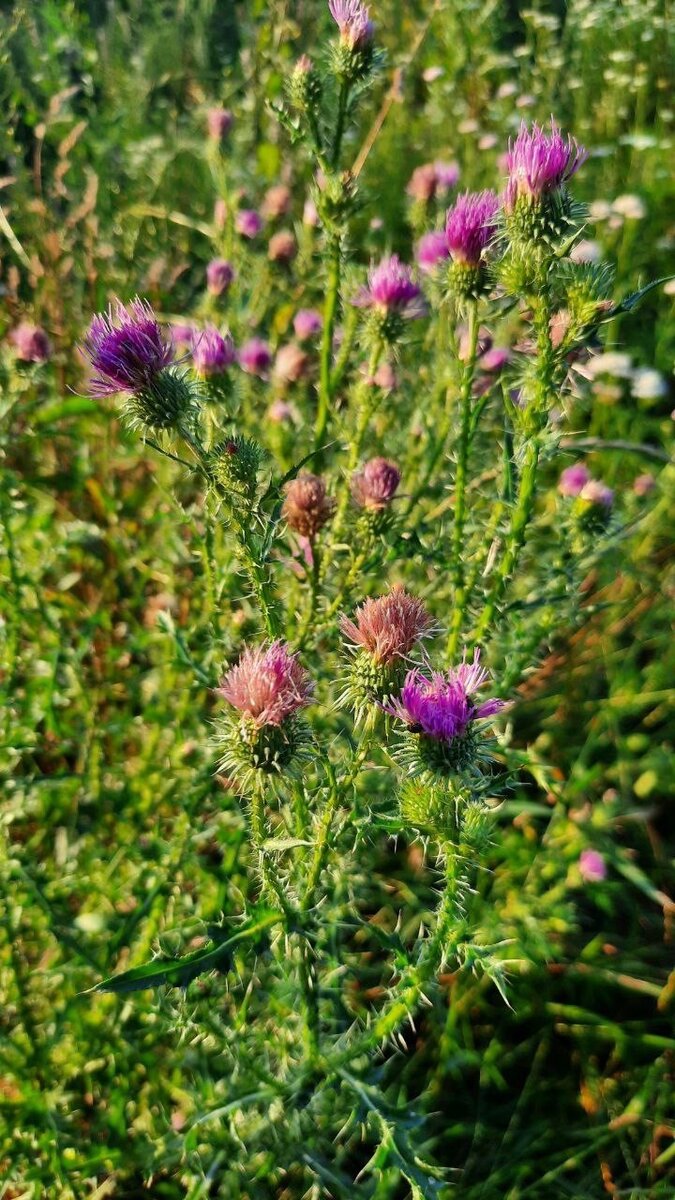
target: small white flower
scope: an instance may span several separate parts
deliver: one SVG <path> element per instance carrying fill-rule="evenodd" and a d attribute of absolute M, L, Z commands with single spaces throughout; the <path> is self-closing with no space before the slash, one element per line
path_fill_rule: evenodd
<path fill-rule="evenodd" d="M 614 213 L 624 217 L 625 219 L 636 220 L 642 219 L 647 215 L 647 211 L 645 203 L 639 196 L 632 194 L 627 194 L 619 196 L 615 199 L 612 205 L 612 209 Z"/>
<path fill-rule="evenodd" d="M 599 199 L 592 202 L 589 207 L 589 218 L 595 222 L 608 219 L 612 211 L 610 203 L 605 200 Z"/>
<path fill-rule="evenodd" d="M 631 388 L 632 395 L 636 398 L 644 400 L 656 400 L 667 394 L 668 390 L 667 382 L 661 373 L 653 368 L 639 368 L 634 373 Z"/>
<path fill-rule="evenodd" d="M 578 242 L 570 251 L 570 259 L 576 263 L 596 263 L 600 261 L 602 257 L 602 250 L 600 245 L 596 240 L 586 239 Z"/>
<path fill-rule="evenodd" d="M 587 371 L 591 378 L 595 378 L 601 375 L 609 375 L 616 378 L 630 378 L 633 369 L 631 356 L 625 353 L 616 351 L 608 351 L 591 358 L 587 366 Z"/>

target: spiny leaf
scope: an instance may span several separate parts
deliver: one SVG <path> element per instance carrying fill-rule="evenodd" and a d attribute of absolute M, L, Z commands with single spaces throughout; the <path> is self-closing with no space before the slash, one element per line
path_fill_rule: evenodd
<path fill-rule="evenodd" d="M 163 985 L 184 987 L 204 972 L 217 968 L 222 971 L 230 968 L 235 947 L 245 940 L 257 946 L 263 941 L 266 930 L 282 918 L 278 912 L 254 913 L 228 938 L 219 945 L 210 944 L 178 959 L 160 956 L 144 964 L 103 980 L 87 991 L 121 994 L 153 988 Z"/>

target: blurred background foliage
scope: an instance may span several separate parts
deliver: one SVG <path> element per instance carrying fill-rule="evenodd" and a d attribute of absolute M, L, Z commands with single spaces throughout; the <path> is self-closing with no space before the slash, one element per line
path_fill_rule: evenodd
<path fill-rule="evenodd" d="M 237 801 L 214 775 L 208 721 L 212 698 L 192 665 L 204 663 L 208 681 L 248 627 L 234 571 L 222 612 L 222 646 L 209 648 L 202 631 L 206 587 L 195 488 L 121 429 L 111 406 L 86 399 L 76 344 L 92 312 L 139 291 L 168 316 L 193 312 L 202 301 L 204 268 L 218 243 L 204 131 L 207 106 L 223 102 L 237 114 L 230 170 L 254 202 L 279 179 L 292 185 L 297 229 L 310 176 L 268 108 L 301 51 L 317 52 L 333 26 L 320 0 L 90 0 L 0 4 L 0 335 L 27 318 L 46 327 L 55 352 L 46 368 L 16 362 L 5 340 L 0 361 L 2 705 L 0 951 L 0 1197 L 197 1197 L 405 1196 L 393 1173 L 348 1192 L 337 1166 L 287 1161 L 280 1114 L 269 1113 L 254 1160 L 240 1157 L 224 1128 L 211 1122 L 199 1143 L 185 1135 L 196 1119 L 219 1104 L 229 1061 L 222 1039 L 237 1006 L 218 977 L 186 995 L 83 996 L 101 976 L 196 935 L 244 889 L 245 833 Z M 672 468 L 663 465 L 672 446 L 673 290 L 658 288 L 635 314 L 608 327 L 606 348 L 630 354 L 632 369 L 656 368 L 664 385 L 643 396 L 624 376 L 592 382 L 579 400 L 577 426 L 601 440 L 637 443 L 646 453 L 597 448 L 592 462 L 624 497 L 628 519 L 615 556 L 584 583 L 589 612 L 576 629 L 551 628 L 548 648 L 518 690 L 513 753 L 522 755 L 482 883 L 481 929 L 492 941 L 513 938 L 508 1008 L 481 976 L 447 975 L 445 1020 L 434 1010 L 410 1037 L 392 1101 L 427 1117 L 414 1136 L 451 1170 L 444 1194 L 477 1200 L 672 1196 L 672 1000 L 667 805 L 672 796 Z M 617 268 L 618 295 L 673 272 L 673 29 L 666 2 L 591 0 L 529 5 L 493 0 L 384 0 L 372 8 L 389 61 L 383 82 L 368 99 L 353 154 L 384 101 L 388 115 L 360 178 L 365 204 L 352 247 L 356 264 L 389 248 L 413 253 L 405 186 L 415 165 L 431 158 L 458 160 L 467 188 L 494 183 L 497 157 L 522 118 L 557 116 L 592 152 L 574 188 L 591 207 L 590 234 Z M 419 923 L 433 883 L 418 846 L 374 844 L 359 881 L 360 912 L 387 925 L 400 908 Z M 606 856 L 609 877 L 601 884 L 582 884 L 578 855 L 590 845 Z M 369 1155 L 350 1133 L 335 1152 L 350 1178 Z M 381 985 L 377 956 L 357 948 L 359 988 Z M 646 469 L 659 475 L 646 515 L 630 485 Z M 403 369 L 407 412 L 423 405 L 425 378 Z M 554 478 L 542 502 L 544 524 L 556 522 Z M 389 434 L 386 453 L 402 456 L 401 431 Z M 273 330 L 280 337 L 290 317 L 280 303 Z M 268 1013 L 260 1038 L 282 1037 Z"/>

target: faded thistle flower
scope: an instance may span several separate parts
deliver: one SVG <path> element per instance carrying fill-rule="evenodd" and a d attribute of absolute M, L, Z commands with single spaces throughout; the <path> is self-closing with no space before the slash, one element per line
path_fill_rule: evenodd
<path fill-rule="evenodd" d="M 473 662 L 467 662 L 465 657 L 460 665 L 444 673 L 434 672 L 429 676 L 418 669 L 409 671 L 400 695 L 385 706 L 386 711 L 404 723 L 411 738 L 407 747 L 417 771 L 426 770 L 441 774 L 465 769 L 473 765 L 478 757 L 479 745 L 474 723 L 494 715 L 504 707 L 504 702 L 494 698 L 476 704 L 472 696 L 488 681 L 489 673 L 480 664 L 480 653 L 475 649 Z"/>
<path fill-rule="evenodd" d="M 261 205 L 261 214 L 267 220 L 275 220 L 289 213 L 291 207 L 292 197 L 290 188 L 284 184 L 276 184 L 268 189 L 263 198 Z"/>
<path fill-rule="evenodd" d="M 409 593 L 400 585 L 395 585 L 388 594 L 377 598 L 367 598 L 355 611 L 353 619 L 343 615 L 340 621 L 340 628 L 354 654 L 341 701 L 353 708 L 357 722 L 361 720 L 370 707 L 387 699 L 401 684 L 406 662 L 414 648 L 433 632 L 433 622 L 422 601 Z"/>
<path fill-rule="evenodd" d="M 291 342 L 279 348 L 275 359 L 272 373 L 274 380 L 281 384 L 288 384 L 297 382 L 306 377 L 310 362 L 308 354 L 296 343 Z"/>
<path fill-rule="evenodd" d="M 569 227 L 573 209 L 565 186 L 587 157 L 586 151 L 571 137 L 564 138 L 555 122 L 551 120 L 549 134 L 535 122 L 530 129 L 523 121 L 515 141 L 510 141 L 506 157 L 508 179 L 504 194 L 504 207 L 509 235 L 514 243 L 549 242 L 559 240 Z"/>
<path fill-rule="evenodd" d="M 317 534 L 332 517 L 335 507 L 335 500 L 327 494 L 326 483 L 324 479 L 309 472 L 302 472 L 286 485 L 282 515 L 291 529 L 302 537 L 313 540 Z"/>
<path fill-rule="evenodd" d="M 51 354 L 51 345 L 47 334 L 43 328 L 28 322 L 21 322 L 9 335 L 9 339 L 14 347 L 17 359 L 24 362 L 41 363 L 47 362 Z"/>
<path fill-rule="evenodd" d="M 294 236 L 292 232 L 288 230 L 280 230 L 271 237 L 268 247 L 268 256 L 270 261 L 285 264 L 291 263 L 297 252 L 297 244 Z"/>
<path fill-rule="evenodd" d="M 157 431 L 175 428 L 195 417 L 197 399 L 185 376 L 176 371 L 173 346 L 165 335 L 148 303 L 136 298 L 128 306 L 118 303 L 104 314 L 98 314 L 93 318 L 83 344 L 83 351 L 90 361 L 94 371 L 91 387 L 93 396 L 106 396 L 121 392 L 127 395 L 126 412 L 131 423 L 145 425 Z"/>
<path fill-rule="evenodd" d="M 309 675 L 287 644 L 276 640 L 267 646 L 245 647 L 238 662 L 227 671 L 217 691 L 240 715 L 240 719 L 226 720 L 221 737 L 225 752 L 221 765 L 229 773 L 236 775 L 256 770 L 274 772 L 285 768 L 307 740 L 307 732 L 297 715 L 310 704 L 313 693 L 313 684 Z"/>
<path fill-rule="evenodd" d="M 406 189 L 408 195 L 414 200 L 422 204 L 426 204 L 437 197 L 440 193 L 445 192 L 456 185 L 460 176 L 460 170 L 456 163 L 431 162 L 420 165 L 413 172 Z"/>
<path fill-rule="evenodd" d="M 365 509 L 380 511 L 388 507 L 393 499 L 401 479 L 400 470 L 395 463 L 382 457 L 377 457 L 367 462 L 353 474 L 350 483 L 352 497 L 358 506 Z"/>
<path fill-rule="evenodd" d="M 423 316 L 427 310 L 420 288 L 413 278 L 411 268 L 399 260 L 398 256 L 393 255 L 384 259 L 369 271 L 367 285 L 361 288 L 354 299 L 354 305 L 370 310 L 373 334 L 388 342 L 396 341 L 401 334 L 405 321 Z"/>
<path fill-rule="evenodd" d="M 228 290 L 234 278 L 234 270 L 231 264 L 227 261 L 223 259 L 215 259 L 210 262 L 206 269 L 207 288 L 210 294 L 218 297 Z"/>
<path fill-rule="evenodd" d="M 450 290 L 460 298 L 477 297 L 485 291 L 489 282 L 486 269 L 486 253 L 495 236 L 496 220 L 500 205 L 499 198 L 490 189 L 477 193 L 466 192 L 459 196 L 455 204 L 447 213 L 445 233 L 447 248 L 452 261 L 449 271 Z"/>
<path fill-rule="evenodd" d="M 192 355 L 194 367 L 199 375 L 206 378 L 223 374 L 227 368 L 237 361 L 237 355 L 233 341 L 229 334 L 222 335 L 214 325 L 208 325 L 201 331 L 195 331 L 192 336 Z"/>

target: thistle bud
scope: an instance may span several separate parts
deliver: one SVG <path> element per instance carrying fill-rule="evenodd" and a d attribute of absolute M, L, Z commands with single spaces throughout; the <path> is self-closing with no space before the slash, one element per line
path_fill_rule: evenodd
<path fill-rule="evenodd" d="M 268 343 L 259 338 L 252 338 L 241 346 L 239 353 L 239 363 L 242 370 L 247 373 L 263 379 L 267 379 L 272 360 L 272 354 Z"/>
<path fill-rule="evenodd" d="M 268 247 L 268 256 L 271 262 L 286 264 L 291 263 L 297 252 L 297 245 L 293 234 L 288 230 L 280 230 L 271 237 Z"/>
<path fill-rule="evenodd" d="M 225 260 L 221 259 L 215 259 L 210 262 L 206 269 L 207 289 L 212 296 L 219 296 L 228 290 L 234 278 L 234 270 L 231 264 Z"/>
<path fill-rule="evenodd" d="M 286 485 L 285 498 L 282 510 L 282 515 L 291 529 L 301 536 L 312 540 L 331 518 L 335 508 L 335 500 L 327 495 L 325 479 L 307 472 L 302 472 Z"/>
<path fill-rule="evenodd" d="M 314 110 L 319 106 L 323 89 L 321 79 L 308 55 L 302 55 L 296 64 L 291 74 L 288 85 L 288 96 L 292 105 L 301 111 Z"/>
<path fill-rule="evenodd" d="M 210 109 L 207 114 L 207 125 L 209 137 L 216 143 L 222 143 L 227 137 L 232 127 L 234 118 L 232 112 L 227 109 L 218 107 Z"/>
<path fill-rule="evenodd" d="M 258 488 L 258 475 L 265 452 L 257 441 L 242 435 L 234 435 L 218 444 L 211 452 L 209 458 L 209 465 L 214 477 L 224 490 L 229 503 L 237 509 L 244 508 L 248 513 L 254 504 Z"/>
<path fill-rule="evenodd" d="M 359 470 L 352 475 L 350 487 L 353 498 L 358 507 L 379 512 L 387 508 L 393 499 L 401 479 L 400 470 L 394 462 L 381 457 L 377 457 L 369 461 Z"/>
<path fill-rule="evenodd" d="M 259 235 L 263 227 L 263 219 L 257 211 L 250 209 L 240 209 L 235 216 L 235 226 L 236 232 L 246 239 L 251 240 Z"/>
<path fill-rule="evenodd" d="M 268 189 L 263 198 L 261 206 L 261 214 L 267 220 L 272 221 L 288 214 L 291 206 L 291 192 L 289 187 L 284 184 L 278 184 Z"/>

